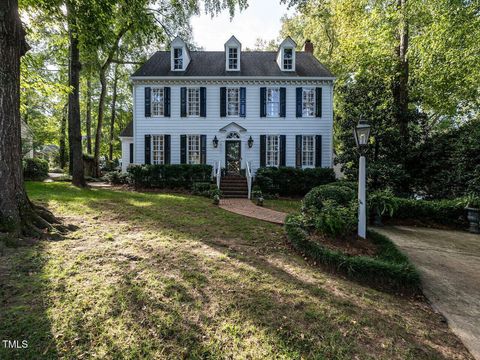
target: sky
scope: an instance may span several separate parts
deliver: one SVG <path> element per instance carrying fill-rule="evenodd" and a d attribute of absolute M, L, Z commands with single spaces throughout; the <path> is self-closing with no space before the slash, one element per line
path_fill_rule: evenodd
<path fill-rule="evenodd" d="M 284 14 L 293 15 L 294 9 L 287 10 L 286 4 L 280 4 L 280 0 L 250 0 L 248 8 L 240 13 L 237 11 L 235 16 L 230 22 L 230 16 L 228 10 L 223 11 L 222 13 L 212 19 L 210 15 L 203 14 L 192 18 L 191 22 L 193 30 L 193 39 L 195 44 L 208 51 L 223 50 L 225 42 L 233 35 L 242 43 L 242 48 L 253 48 L 258 37 L 267 40 L 277 39 L 281 26 L 281 18 Z"/>

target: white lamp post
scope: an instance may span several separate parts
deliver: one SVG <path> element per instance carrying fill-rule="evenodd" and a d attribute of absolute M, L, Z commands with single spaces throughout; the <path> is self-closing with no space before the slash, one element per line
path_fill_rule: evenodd
<path fill-rule="evenodd" d="M 370 125 L 364 120 L 360 120 L 358 124 L 354 130 L 354 135 L 356 143 L 360 153 L 359 166 L 358 191 L 358 200 L 359 204 L 358 215 L 358 236 L 365 239 L 366 237 L 366 162 L 364 152 L 368 144 L 369 137 L 370 131 Z"/>

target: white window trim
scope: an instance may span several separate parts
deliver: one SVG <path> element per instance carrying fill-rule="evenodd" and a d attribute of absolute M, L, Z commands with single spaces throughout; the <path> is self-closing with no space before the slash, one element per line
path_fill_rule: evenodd
<path fill-rule="evenodd" d="M 240 88 L 238 87 L 227 87 L 226 90 L 226 116 L 232 118 L 238 118 L 240 115 Z M 228 94 L 229 90 L 237 90 L 237 105 L 238 103 L 237 110 L 237 115 L 229 115 L 229 98 Z"/>
<path fill-rule="evenodd" d="M 183 71 L 185 66 L 185 55 L 184 57 L 185 49 L 182 47 L 174 47 L 173 52 L 173 71 Z M 182 61 L 182 67 L 180 68 L 176 68 L 175 65 L 175 60 L 177 59 L 181 59 Z M 175 50 L 177 50 L 177 49 L 181 50 L 182 53 L 180 58 L 175 58 Z"/>
<path fill-rule="evenodd" d="M 227 47 L 226 66 L 227 71 L 236 71 L 240 70 L 240 48 L 236 46 L 229 46 L 231 47 Z M 236 49 L 237 51 L 237 66 L 234 68 L 230 68 L 230 49 Z"/>
<path fill-rule="evenodd" d="M 152 87 L 151 92 L 150 107 L 151 105 L 151 117 L 158 118 L 164 117 L 165 115 L 165 91 L 164 87 Z M 154 115 L 154 109 L 153 105 L 154 103 L 153 98 L 154 100 L 154 96 L 153 94 L 155 90 L 161 90 L 162 92 L 162 113 L 159 115 Z"/>
<path fill-rule="evenodd" d="M 201 98 L 200 87 L 187 87 L 186 90 L 186 113 L 187 117 L 194 118 L 199 118 L 201 113 Z M 191 115 L 189 112 L 189 90 L 192 90 L 190 89 L 194 89 L 198 90 L 198 115 Z"/>
<path fill-rule="evenodd" d="M 266 139 L 265 144 L 266 147 L 265 152 L 265 158 L 266 156 L 265 162 L 265 166 L 268 167 L 279 167 L 280 165 L 280 135 L 266 135 Z M 268 145 L 270 136 L 271 137 L 276 137 L 277 139 L 277 161 L 276 165 L 273 165 L 269 164 L 269 150 Z"/>
<path fill-rule="evenodd" d="M 151 137 L 151 153 L 150 155 L 151 159 L 150 163 L 155 165 L 159 164 L 157 165 L 165 164 L 165 135 L 163 134 L 152 134 Z M 154 138 L 156 137 L 161 137 L 162 139 L 161 144 L 161 148 L 159 149 L 161 161 L 157 163 L 154 162 Z"/>
<path fill-rule="evenodd" d="M 302 88 L 302 117 L 312 118 L 316 117 L 316 97 L 315 88 L 309 87 L 305 87 L 307 88 Z M 304 93 L 306 90 L 310 90 L 313 91 L 313 108 L 312 115 L 306 115 L 304 112 Z"/>
<path fill-rule="evenodd" d="M 302 155 L 302 168 L 315 168 L 316 146 L 315 135 L 311 134 L 306 134 L 308 135 L 302 135 L 302 145 L 301 149 Z M 313 154 L 312 158 L 313 164 L 311 165 L 305 165 L 303 164 L 304 156 L 304 137 L 308 137 L 306 136 L 312 137 L 313 143 Z"/>
<path fill-rule="evenodd" d="M 295 71 L 295 49 L 291 47 L 284 47 L 282 53 L 282 60 L 281 58 L 282 67 L 283 71 Z M 285 66 L 285 50 L 290 50 L 292 51 L 292 55 L 291 62 L 292 60 L 291 68 L 288 68 L 288 70 Z"/>
<path fill-rule="evenodd" d="M 186 136 L 186 164 L 201 164 L 201 150 L 202 152 L 201 145 L 201 135 L 197 134 L 190 134 Z M 191 137 L 197 137 L 198 141 L 198 163 L 191 163 L 190 160 L 190 141 Z"/>
<path fill-rule="evenodd" d="M 268 87 L 266 88 L 265 101 L 266 113 L 266 117 L 271 118 L 278 118 L 280 117 L 281 107 L 281 100 L 280 87 Z M 278 113 L 273 115 L 269 114 L 268 107 L 268 102 L 269 104 L 268 98 L 268 94 L 269 90 L 277 90 L 278 92 Z"/>

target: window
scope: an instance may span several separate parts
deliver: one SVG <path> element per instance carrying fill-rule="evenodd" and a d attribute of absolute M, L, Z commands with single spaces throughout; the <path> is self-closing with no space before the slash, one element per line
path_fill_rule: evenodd
<path fill-rule="evenodd" d="M 198 88 L 188 88 L 187 91 L 187 110 L 188 116 L 200 116 L 200 89 Z"/>
<path fill-rule="evenodd" d="M 234 47 L 232 47 L 228 49 L 228 69 L 231 70 L 237 70 L 238 68 L 238 48 Z"/>
<path fill-rule="evenodd" d="M 283 63 L 284 70 L 292 70 L 293 68 L 293 49 L 289 48 L 285 48 L 284 50 L 284 54 Z"/>
<path fill-rule="evenodd" d="M 314 137 L 313 135 L 307 135 L 302 137 L 302 167 L 313 167 L 314 165 L 314 156 L 315 152 Z"/>
<path fill-rule="evenodd" d="M 268 117 L 278 117 L 280 114 L 280 89 L 278 88 L 268 88 L 267 91 L 267 97 L 266 102 L 267 100 L 266 108 Z"/>
<path fill-rule="evenodd" d="M 188 135 L 187 138 L 187 163 L 190 164 L 200 164 L 201 162 L 200 145 L 200 135 Z"/>
<path fill-rule="evenodd" d="M 152 138 L 152 163 L 155 164 L 164 164 L 164 136 L 162 135 L 153 135 Z"/>
<path fill-rule="evenodd" d="M 279 136 L 275 135 L 268 135 L 266 140 L 266 166 L 270 166 L 277 167 L 279 166 Z"/>
<path fill-rule="evenodd" d="M 302 95 L 302 115 L 305 117 L 314 117 L 315 115 L 315 89 L 313 88 L 303 88 Z"/>
<path fill-rule="evenodd" d="M 181 48 L 174 48 L 174 69 L 177 70 L 182 70 L 183 68 L 183 49 Z"/>
<path fill-rule="evenodd" d="M 152 91 L 151 103 L 152 111 L 152 116 L 163 116 L 164 114 L 164 89 L 162 88 L 153 88 Z"/>
<path fill-rule="evenodd" d="M 238 116 L 239 114 L 239 88 L 228 88 L 227 91 L 227 115 L 230 116 Z"/>

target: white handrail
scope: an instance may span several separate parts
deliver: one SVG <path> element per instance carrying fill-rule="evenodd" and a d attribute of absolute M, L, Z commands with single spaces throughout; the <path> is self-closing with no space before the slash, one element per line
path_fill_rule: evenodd
<path fill-rule="evenodd" d="M 248 161 L 246 161 L 246 175 L 247 179 L 248 195 L 248 199 L 251 199 L 251 195 L 252 179 L 252 175 L 251 171 L 250 162 Z"/>
<path fill-rule="evenodd" d="M 216 175 L 215 173 L 216 178 L 217 188 L 220 189 L 221 173 L 221 163 L 222 162 L 218 161 L 216 163 Z"/>

